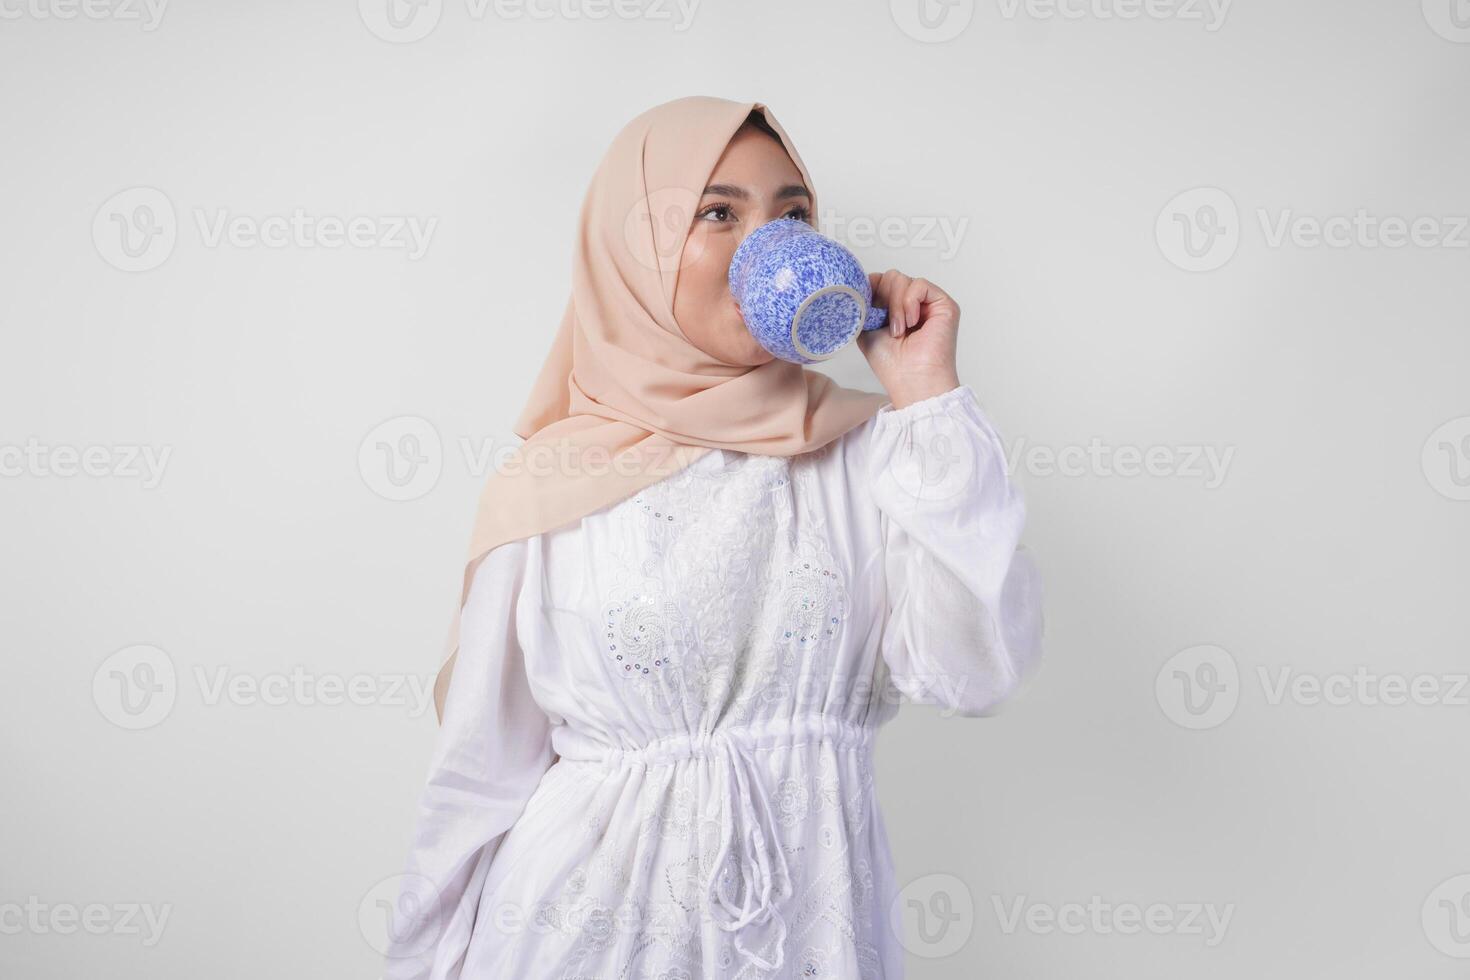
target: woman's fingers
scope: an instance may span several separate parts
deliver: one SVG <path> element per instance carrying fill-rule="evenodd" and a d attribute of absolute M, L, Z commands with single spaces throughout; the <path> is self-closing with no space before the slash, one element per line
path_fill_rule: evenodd
<path fill-rule="evenodd" d="M 925 321 L 927 308 L 933 309 L 935 304 L 953 304 L 952 300 L 942 289 L 926 279 L 909 277 L 894 268 L 880 273 L 869 273 L 869 280 L 873 295 L 873 305 L 889 310 L 888 324 L 890 336 L 903 337 L 907 332 Z"/>
<path fill-rule="evenodd" d="M 909 316 L 903 297 L 911 279 L 894 268 L 881 273 L 869 275 L 875 294 L 874 304 L 889 310 L 889 328 L 891 336 L 901 337 L 914 321 L 914 317 Z"/>
<path fill-rule="evenodd" d="M 910 324 L 916 324 L 920 323 L 921 302 L 926 301 L 930 298 L 930 283 L 921 277 L 908 281 L 903 300 L 905 309 L 906 322 Z"/>

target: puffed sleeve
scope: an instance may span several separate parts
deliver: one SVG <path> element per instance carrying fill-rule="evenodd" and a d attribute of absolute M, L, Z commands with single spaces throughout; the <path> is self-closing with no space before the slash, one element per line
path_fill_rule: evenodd
<path fill-rule="evenodd" d="M 880 646 L 893 685 L 906 700 L 935 705 L 968 717 L 987 715 L 1019 691 L 1039 661 L 1043 628 L 1039 575 L 1027 551 L 1020 543 L 1026 510 L 1020 489 L 1007 475 L 1005 447 L 968 384 L 897 409 L 885 404 L 873 419 L 866 451 L 866 481 L 879 512 L 888 605 Z"/>
<path fill-rule="evenodd" d="M 532 696 L 513 615 L 525 578 L 526 541 L 516 540 L 491 549 L 475 570 L 460 622 L 459 649 L 425 788 L 422 792 L 410 854 L 396 903 L 391 910 L 385 977 L 389 980 L 437 980 L 457 977 L 473 926 L 485 875 L 503 836 L 518 817 L 555 756 L 550 743 L 551 721 Z"/>

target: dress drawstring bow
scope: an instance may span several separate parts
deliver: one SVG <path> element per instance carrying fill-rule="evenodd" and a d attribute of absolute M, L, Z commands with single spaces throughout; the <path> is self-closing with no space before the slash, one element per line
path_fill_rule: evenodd
<path fill-rule="evenodd" d="M 721 844 L 704 885 L 712 913 L 721 929 L 735 933 L 734 948 L 750 963 L 767 972 L 782 967 L 787 925 L 777 906 L 793 892 L 789 870 L 776 830 L 775 811 L 761 781 L 752 770 L 754 763 L 748 747 L 718 730 L 709 734 L 711 744 L 722 752 L 725 777 L 723 791 L 724 815 Z M 775 961 L 766 960 L 744 946 L 740 933 L 745 927 L 770 920 L 776 924 Z M 742 887 L 742 904 L 732 903 L 720 887 L 725 858 L 738 839 L 737 863 Z"/>

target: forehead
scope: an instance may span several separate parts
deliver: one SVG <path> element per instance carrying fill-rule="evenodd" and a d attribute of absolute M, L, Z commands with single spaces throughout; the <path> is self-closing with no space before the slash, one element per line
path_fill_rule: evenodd
<path fill-rule="evenodd" d="M 749 181 L 792 183 L 800 184 L 804 183 L 799 169 L 780 142 L 752 126 L 746 125 L 731 138 L 710 176 L 710 182 L 736 182 L 742 179 Z"/>

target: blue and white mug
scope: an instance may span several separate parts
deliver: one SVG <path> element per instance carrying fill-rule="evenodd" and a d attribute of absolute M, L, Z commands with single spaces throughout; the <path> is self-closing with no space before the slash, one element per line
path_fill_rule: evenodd
<path fill-rule="evenodd" d="M 833 356 L 862 332 L 882 328 L 887 322 L 887 310 L 873 307 L 870 280 L 855 256 L 840 243 L 817 232 L 810 224 L 795 218 L 783 218 L 766 223 L 748 234 L 736 249 L 728 273 L 729 287 L 749 330 L 762 347 L 778 358 L 801 364 L 815 363 Z"/>

